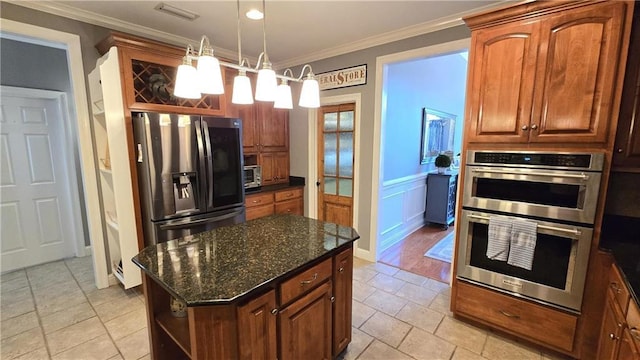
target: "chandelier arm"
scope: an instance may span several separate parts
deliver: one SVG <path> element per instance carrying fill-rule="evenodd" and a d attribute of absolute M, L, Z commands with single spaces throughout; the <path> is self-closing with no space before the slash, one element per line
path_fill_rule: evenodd
<path fill-rule="evenodd" d="M 207 36 L 206 35 L 202 35 L 198 52 L 198 56 L 202 56 L 203 54 L 203 48 L 206 47 L 211 47 L 210 42 Z"/>

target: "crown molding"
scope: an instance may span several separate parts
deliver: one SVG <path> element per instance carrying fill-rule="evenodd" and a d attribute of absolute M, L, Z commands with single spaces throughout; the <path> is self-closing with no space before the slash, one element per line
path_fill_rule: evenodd
<path fill-rule="evenodd" d="M 6 0 L 8 3 L 55 15 L 106 28 L 148 38 L 154 40 L 159 41 L 178 46 L 185 46 L 188 44 L 199 44 L 200 40 L 191 39 L 150 28 L 92 12 L 76 8 L 63 4 L 51 1 L 28 1 Z M 214 50 L 218 56 L 233 59 L 237 58 L 237 51 L 214 47 Z"/>

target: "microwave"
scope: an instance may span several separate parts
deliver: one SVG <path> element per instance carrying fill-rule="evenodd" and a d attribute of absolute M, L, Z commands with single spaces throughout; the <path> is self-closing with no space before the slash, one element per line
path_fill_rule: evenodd
<path fill-rule="evenodd" d="M 244 188 L 246 189 L 259 188 L 261 185 L 261 165 L 248 165 L 244 167 Z"/>

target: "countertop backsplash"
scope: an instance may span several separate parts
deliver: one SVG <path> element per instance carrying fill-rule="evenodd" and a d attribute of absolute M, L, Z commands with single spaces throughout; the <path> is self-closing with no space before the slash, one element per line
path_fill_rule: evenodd
<path fill-rule="evenodd" d="M 640 174 L 630 173 L 611 173 L 605 208 L 606 214 L 640 218 L 640 187 L 637 185 L 640 184 Z"/>

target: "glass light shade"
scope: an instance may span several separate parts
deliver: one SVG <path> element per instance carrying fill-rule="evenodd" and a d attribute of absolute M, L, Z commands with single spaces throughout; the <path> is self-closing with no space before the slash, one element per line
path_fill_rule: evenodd
<path fill-rule="evenodd" d="M 234 82 L 232 99 L 232 103 L 237 104 L 253 104 L 252 92 L 250 79 L 244 74 L 240 74 L 234 78 Z"/>
<path fill-rule="evenodd" d="M 308 78 L 303 81 L 302 89 L 300 95 L 299 106 L 309 108 L 319 108 L 320 104 L 319 85 L 317 80 Z"/>
<path fill-rule="evenodd" d="M 220 66 L 218 59 L 212 56 L 204 55 L 198 58 L 197 71 L 197 75 L 200 92 L 206 94 L 214 94 L 218 95 L 224 93 L 224 86 L 223 84 Z"/>
<path fill-rule="evenodd" d="M 277 87 L 276 93 L 276 97 L 274 105 L 274 108 L 285 109 L 293 109 L 291 89 L 289 85 L 283 83 Z"/>
<path fill-rule="evenodd" d="M 258 75 L 257 79 L 255 99 L 259 101 L 273 101 L 276 99 L 276 95 L 277 83 L 275 71 L 270 68 L 270 66 L 258 71 Z"/>
<path fill-rule="evenodd" d="M 187 64 L 183 64 L 178 67 L 175 86 L 174 91 L 174 96 L 182 98 L 197 99 L 201 97 L 201 93 L 199 91 L 197 75 L 197 70 L 192 66 Z"/>

